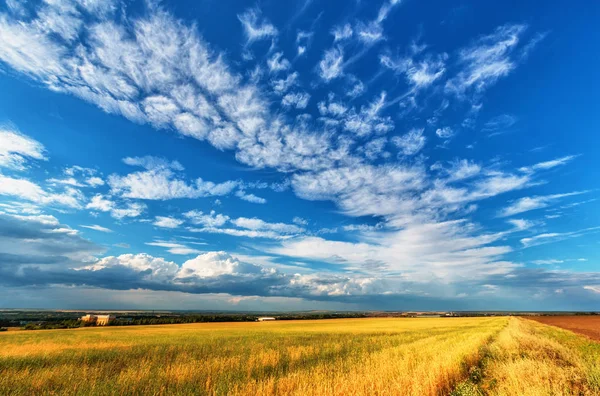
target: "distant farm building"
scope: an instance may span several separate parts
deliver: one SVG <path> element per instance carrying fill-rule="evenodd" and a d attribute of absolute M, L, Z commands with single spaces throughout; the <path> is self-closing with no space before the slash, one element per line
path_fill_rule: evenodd
<path fill-rule="evenodd" d="M 105 326 L 115 319 L 115 316 L 111 315 L 98 315 L 88 314 L 80 318 L 81 322 L 94 323 L 99 326 Z"/>
<path fill-rule="evenodd" d="M 273 317 L 260 317 L 256 320 L 260 322 L 269 321 L 273 321 L 277 320 Z"/>

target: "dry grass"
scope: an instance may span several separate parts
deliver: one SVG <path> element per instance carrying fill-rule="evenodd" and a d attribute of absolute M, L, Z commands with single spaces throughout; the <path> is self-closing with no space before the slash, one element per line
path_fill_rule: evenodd
<path fill-rule="evenodd" d="M 553 327 L 542 325 L 525 319 L 511 318 L 509 324 L 487 348 L 486 355 L 480 365 L 479 377 L 460 385 L 454 395 L 536 395 L 600 395 L 599 379 L 600 367 L 600 344 L 596 343 L 576 334 Z"/>
<path fill-rule="evenodd" d="M 114 328 L 93 328 L 5 333 L 0 336 L 0 394 L 174 394 L 216 394 L 261 395 L 284 394 L 309 395 L 425 395 L 448 394 L 456 383 L 464 379 L 469 366 L 478 361 L 480 349 L 507 324 L 507 318 L 455 319 L 362 319 L 260 323 L 206 324 Z"/>
<path fill-rule="evenodd" d="M 518 318 L 453 318 L 449 319 L 360 319 L 255 323 L 227 323 L 39 331 L 33 332 L 8 332 L 0 335 L 0 394 L 14 395 L 47 394 L 114 394 L 307 395 L 569 395 L 600 395 L 600 344 L 565 330 Z"/>

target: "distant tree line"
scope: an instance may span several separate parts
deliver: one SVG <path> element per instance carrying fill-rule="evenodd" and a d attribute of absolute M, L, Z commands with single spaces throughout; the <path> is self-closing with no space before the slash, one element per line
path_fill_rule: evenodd
<path fill-rule="evenodd" d="M 383 311 L 373 312 L 324 312 L 303 312 L 283 313 L 279 312 L 243 313 L 172 313 L 150 314 L 146 312 L 136 312 L 127 317 L 118 317 L 108 324 L 112 326 L 152 325 L 221 322 L 252 322 L 263 316 L 274 317 L 278 320 L 305 320 L 351 318 L 386 317 L 419 317 L 419 313 L 407 312 L 387 312 Z M 67 312 L 69 313 L 40 311 L 36 312 L 11 313 L 10 316 L 0 317 L 0 332 L 3 328 L 12 327 L 20 327 L 26 330 L 64 329 L 94 326 L 96 324 L 78 320 L 82 313 Z M 505 312 L 453 312 L 441 316 L 454 317 L 513 315 L 539 315 L 543 316 L 562 315 L 598 315 L 598 312 L 543 312 L 533 313 Z"/>

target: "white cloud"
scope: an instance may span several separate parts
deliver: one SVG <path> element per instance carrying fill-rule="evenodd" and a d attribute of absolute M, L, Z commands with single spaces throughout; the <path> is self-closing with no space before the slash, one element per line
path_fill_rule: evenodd
<path fill-rule="evenodd" d="M 342 49 L 339 47 L 335 47 L 325 51 L 322 59 L 319 64 L 319 71 L 320 75 L 323 80 L 328 81 L 343 76 L 343 66 L 344 55 Z"/>
<path fill-rule="evenodd" d="M 267 62 L 269 69 L 271 73 L 275 73 L 287 70 L 291 67 L 290 63 L 287 59 L 283 58 L 283 52 L 276 52 L 269 58 Z"/>
<path fill-rule="evenodd" d="M 231 275 L 253 273 L 260 273 L 262 269 L 255 265 L 243 263 L 226 253 L 227 252 L 209 252 L 187 261 L 182 266 L 178 277 L 190 277 L 190 276 L 203 278 L 216 277 L 224 275 Z"/>
<path fill-rule="evenodd" d="M 123 176 L 114 174 L 108 177 L 108 183 L 111 188 L 111 193 L 126 198 L 133 198 L 151 200 L 164 200 L 180 198 L 194 198 L 229 195 L 237 186 L 237 181 L 228 181 L 221 183 L 215 183 L 198 178 L 193 183 L 189 183 L 178 176 L 171 170 L 163 167 L 159 167 L 144 171 L 136 172 Z"/>
<path fill-rule="evenodd" d="M 309 48 L 314 34 L 311 32 L 299 31 L 297 34 L 296 38 L 297 52 L 297 56 L 303 56 Z"/>
<path fill-rule="evenodd" d="M 304 226 L 308 225 L 308 220 L 305 219 L 298 216 L 295 216 L 292 221 L 295 224 L 299 226 Z"/>
<path fill-rule="evenodd" d="M 507 221 L 508 223 L 513 225 L 517 230 L 525 230 L 530 228 L 534 226 L 536 223 L 532 221 L 524 219 L 511 219 Z"/>
<path fill-rule="evenodd" d="M 394 7 L 401 4 L 402 0 L 391 0 L 389 1 L 385 1 L 381 7 L 380 8 L 376 21 L 379 23 L 383 22 L 387 18 Z"/>
<path fill-rule="evenodd" d="M 448 127 L 442 127 L 444 128 L 439 128 L 436 130 L 436 134 L 439 138 L 444 139 L 448 139 L 454 136 L 454 132 L 452 128 Z"/>
<path fill-rule="evenodd" d="M 398 74 L 404 74 L 406 81 L 414 92 L 428 87 L 443 76 L 446 71 L 445 63 L 447 58 L 446 54 L 434 56 L 429 55 L 423 56 L 421 60 L 417 60 L 417 54 L 412 54 L 403 58 L 395 59 L 388 54 L 384 54 L 379 57 L 380 63 L 385 67 L 392 70 Z"/>
<path fill-rule="evenodd" d="M 375 231 L 382 228 L 380 224 L 376 225 L 356 224 L 349 224 L 351 225 L 346 225 L 341 228 L 345 231 L 351 231 L 366 232 L 370 232 Z"/>
<path fill-rule="evenodd" d="M 495 244 L 504 234 L 473 234 L 466 223 L 457 221 L 425 224 L 412 224 L 401 230 L 393 232 L 370 234 L 368 239 L 357 242 L 332 241 L 317 237 L 298 238 L 282 242 L 282 246 L 271 249 L 272 253 L 296 257 L 301 257 L 324 261 L 350 269 L 362 271 L 402 271 L 404 279 L 416 282 L 431 282 L 437 279 L 447 283 L 463 279 L 484 279 L 488 276 L 507 274 L 518 266 L 513 263 L 502 261 L 501 257 L 511 250 L 510 247 Z"/>
<path fill-rule="evenodd" d="M 391 139 L 383 135 L 393 129 L 397 120 L 383 114 L 391 104 L 383 93 L 369 103 L 358 97 L 377 79 L 363 82 L 345 72 L 345 67 L 364 52 L 369 45 L 384 39 L 383 24 L 398 1 L 385 1 L 374 21 L 358 21 L 334 31 L 334 47 L 325 53 L 316 70 L 326 82 L 346 75 L 339 85 L 347 104 L 333 96 L 319 102 L 320 119 L 303 114 L 293 119 L 289 112 L 270 108 L 279 104 L 300 109 L 308 107 L 309 95 L 292 88 L 304 87 L 297 73 L 274 75 L 292 67 L 278 50 L 276 28 L 262 17 L 256 8 L 239 15 L 248 43 L 272 38 L 266 67 L 273 73 L 255 74 L 251 77 L 231 71 L 238 64 L 228 63 L 226 52 L 215 51 L 202 40 L 195 27 L 173 17 L 156 4 L 133 16 L 117 2 L 98 8 L 102 2 L 87 0 L 60 14 L 40 6 L 31 6 L 36 12 L 34 17 L 16 21 L 8 14 L 0 16 L 1 62 L 55 91 L 75 95 L 111 113 L 120 114 L 134 121 L 177 131 L 181 135 L 207 141 L 221 150 L 233 150 L 238 161 L 256 168 L 268 167 L 289 173 L 295 193 L 302 198 L 331 200 L 347 215 L 380 217 L 387 230 L 371 241 L 362 236 L 356 244 L 297 237 L 305 232 L 301 224 L 269 223 L 259 219 L 234 218 L 215 213 L 189 212 L 184 216 L 198 226 L 194 231 L 287 241 L 283 246 L 292 250 L 300 239 L 309 248 L 315 245 L 314 259 L 349 263 L 347 268 L 391 268 L 417 278 L 428 271 L 445 280 L 447 272 L 462 262 L 480 275 L 515 267 L 501 258 L 510 248 L 499 242 L 501 233 L 488 235 L 477 225 L 459 219 L 475 210 L 473 202 L 533 185 L 535 172 L 570 162 L 570 157 L 537 164 L 516 173 L 498 170 L 504 165 L 497 163 L 487 169 L 469 160 L 458 160 L 431 170 L 425 155 L 409 158 L 422 150 L 427 140 L 421 128 Z M 265 199 L 246 192 L 252 188 L 239 181 L 217 183 L 184 177 L 182 164 L 152 157 L 126 158 L 125 163 L 145 168 L 126 175 L 113 175 L 106 180 L 111 191 L 93 196 L 86 208 L 119 218 L 139 216 L 147 207 L 131 200 L 210 197 L 234 194 L 251 202 L 264 203 Z M 462 98 L 471 92 L 479 94 L 498 79 L 508 74 L 530 50 L 519 46 L 525 27 L 509 24 L 480 39 L 459 53 L 461 71 L 447 82 L 446 89 Z M 436 84 L 452 69 L 445 54 L 433 55 L 414 44 L 409 56 L 397 60 L 381 57 L 381 63 L 404 76 L 411 92 L 406 102 L 417 108 L 416 91 Z M 0 186 L 4 195 L 18 196 L 36 203 L 59 202 L 58 194 L 25 180 L 10 179 L 11 186 Z M 319 285 L 315 293 L 341 295 L 357 290 L 377 290 L 377 280 L 333 280 L 331 286 Z M 80 177 L 56 178 L 51 182 L 74 186 L 103 186 L 104 175 L 87 175 Z M 45 159 L 42 145 L 36 157 L 25 152 L 7 151 L 12 169 L 22 165 L 26 159 Z M 155 241 L 176 254 L 189 254 L 197 251 L 176 242 Z M 437 135 L 448 140 L 453 132 L 446 129 L 440 110 L 434 114 Z M 389 140 L 405 155 L 399 163 L 391 162 L 385 148 Z M 312 34 L 296 35 L 298 55 L 304 54 Z M 530 228 L 530 221 L 514 219 L 508 232 Z M 82 206 L 86 199 L 70 188 L 61 199 L 72 198 Z M 182 220 L 157 216 L 157 224 L 181 225 Z M 295 278 L 296 284 L 315 286 L 315 279 Z M 503 119 L 484 125 L 484 129 L 502 128 Z M 351 225 L 346 230 L 372 230 L 367 226 Z M 416 265 L 418 257 L 425 257 L 422 270 Z M 277 97 L 260 90 L 271 86 Z M 210 258 L 210 263 L 230 259 Z"/>
<path fill-rule="evenodd" d="M 114 202 L 110 200 L 105 198 L 102 194 L 96 194 L 90 201 L 86 206 L 87 209 L 95 210 L 99 211 L 106 212 L 110 211 L 114 206 Z"/>
<path fill-rule="evenodd" d="M 268 201 L 267 200 L 263 198 L 250 193 L 247 193 L 243 190 L 239 190 L 236 192 L 236 196 L 241 199 L 248 202 L 259 204 L 264 204 Z"/>
<path fill-rule="evenodd" d="M 344 115 L 348 111 L 348 107 L 345 106 L 342 102 L 336 101 L 333 95 L 330 95 L 328 101 L 322 101 L 318 103 L 318 108 L 321 115 L 326 116 L 340 117 Z"/>
<path fill-rule="evenodd" d="M 277 239 L 285 239 L 298 234 L 305 232 L 305 229 L 299 225 L 280 223 L 272 223 L 256 218 L 247 218 L 243 217 L 232 219 L 228 216 L 211 211 L 208 215 L 200 211 L 191 211 L 183 214 L 194 224 L 201 225 L 203 228 L 188 228 L 189 231 L 194 232 L 222 234 L 241 237 Z M 226 223 L 230 223 L 239 228 L 222 228 Z"/>
<path fill-rule="evenodd" d="M 276 93 L 280 95 L 286 92 L 292 87 L 297 84 L 298 74 L 299 73 L 295 72 L 290 74 L 284 79 L 273 80 L 272 83 L 273 89 Z"/>
<path fill-rule="evenodd" d="M 143 277 L 148 280 L 163 281 L 170 279 L 175 276 L 179 270 L 179 266 L 175 263 L 161 258 L 157 258 L 144 253 L 140 254 L 125 254 L 117 257 L 113 256 L 106 257 L 91 265 L 85 268 L 94 271 L 100 271 L 109 268 L 119 266 L 132 269 L 139 273 L 144 273 Z"/>
<path fill-rule="evenodd" d="M 214 210 L 207 214 L 200 211 L 193 210 L 185 213 L 184 212 L 184 216 L 188 218 L 193 224 L 202 225 L 206 227 L 220 227 L 224 225 L 229 220 L 229 216 L 217 214 Z"/>
<path fill-rule="evenodd" d="M 66 51 L 63 47 L 57 44 L 46 35 L 38 30 L 27 25 L 16 22 L 10 21 L 6 14 L 0 15 L 0 42 L 5 43 L 0 49 L 0 58 L 17 70 L 28 75 L 38 76 L 44 79 L 54 75 L 63 75 L 65 70 L 61 60 Z"/>
<path fill-rule="evenodd" d="M 423 129 L 418 129 L 414 128 L 404 135 L 400 136 L 396 136 L 391 139 L 392 143 L 398 147 L 403 155 L 413 155 L 417 153 L 425 146 L 426 140 L 425 136 L 423 136 Z"/>
<path fill-rule="evenodd" d="M 257 218 L 249 218 L 241 217 L 231 221 L 233 224 L 239 227 L 251 230 L 266 231 L 271 231 L 283 234 L 297 234 L 305 232 L 304 228 L 292 224 L 278 223 L 269 223 Z"/>
<path fill-rule="evenodd" d="M 367 24 L 359 22 L 356 27 L 356 33 L 358 40 L 364 43 L 364 44 L 371 45 L 383 39 L 384 39 L 383 30 L 382 26 L 376 22 L 372 22 Z"/>
<path fill-rule="evenodd" d="M 178 228 L 182 223 L 183 225 L 183 220 L 177 219 L 172 217 L 160 216 L 156 216 L 153 225 L 157 226 L 157 227 L 173 229 Z"/>
<path fill-rule="evenodd" d="M 366 158 L 370 160 L 374 160 L 380 157 L 386 157 L 390 154 L 384 150 L 387 143 L 387 137 L 380 137 L 382 138 L 377 138 L 370 141 L 365 144 L 362 149 Z"/>
<path fill-rule="evenodd" d="M 585 191 L 579 191 L 563 194 L 556 194 L 544 196 L 524 197 L 517 200 L 507 207 L 502 210 L 498 216 L 505 217 L 511 216 L 529 211 L 547 207 L 554 201 L 567 197 L 579 195 L 585 193 Z"/>
<path fill-rule="evenodd" d="M 394 124 L 389 116 L 381 116 L 380 114 L 386 106 L 386 93 L 382 92 L 375 99 L 366 105 L 362 106 L 358 112 L 355 108 L 343 112 L 344 106 L 332 101 L 332 97 L 329 98 L 330 102 L 326 109 L 330 115 L 343 115 L 342 120 L 344 130 L 352 132 L 358 136 L 363 137 L 374 133 L 381 134 L 387 133 L 394 128 Z M 325 110 L 320 105 L 320 111 Z"/>
<path fill-rule="evenodd" d="M 80 18 L 80 14 L 73 3 L 60 1 L 56 2 L 49 1 L 39 8 L 36 21 L 36 25 L 40 31 L 49 34 L 57 34 L 67 41 L 72 41 L 78 36 L 82 23 Z"/>
<path fill-rule="evenodd" d="M 464 160 L 456 160 L 451 162 L 451 167 L 445 170 L 448 176 L 448 181 L 458 181 L 468 179 L 473 177 L 479 175 L 482 169 L 481 166 L 471 161 L 463 159 Z"/>
<path fill-rule="evenodd" d="M 64 193 L 52 193 L 43 189 L 38 185 L 26 179 L 19 179 L 13 178 L 0 174 L 0 195 L 11 196 L 15 197 L 43 205 L 56 205 L 74 208 L 82 208 L 83 195 L 79 190 L 69 187 L 65 188 Z"/>
<path fill-rule="evenodd" d="M 592 227 L 584 229 L 568 232 L 562 232 L 558 233 L 556 232 L 539 234 L 531 237 L 521 239 L 520 241 L 524 247 L 531 247 L 551 243 L 558 242 L 562 241 L 566 239 L 579 237 L 586 234 L 590 233 L 594 233 L 600 231 L 600 227 Z"/>
<path fill-rule="evenodd" d="M 99 177 L 95 176 L 96 177 L 91 177 L 86 179 L 85 182 L 92 187 L 97 187 L 102 186 L 105 184 L 104 180 Z"/>
<path fill-rule="evenodd" d="M 550 259 L 547 259 L 543 260 L 536 260 L 532 261 L 533 264 L 538 265 L 551 265 L 560 264 L 564 262 L 563 260 Z"/>
<path fill-rule="evenodd" d="M 79 226 L 81 227 L 97 231 L 107 233 L 112 233 L 113 231 L 111 229 L 97 225 L 83 225 Z"/>
<path fill-rule="evenodd" d="M 72 178 L 61 179 L 51 178 L 46 181 L 52 185 L 66 185 L 74 187 L 84 187 L 84 185 L 79 183 L 76 179 L 71 177 Z"/>
<path fill-rule="evenodd" d="M 291 125 L 282 114 L 270 112 L 269 100 L 256 81 L 245 82 L 242 76 L 231 71 L 224 54 L 212 50 L 200 36 L 194 26 L 188 26 L 157 5 L 131 17 L 125 9 L 100 19 L 97 23 L 83 23 L 77 44 L 40 33 L 35 26 L 35 20 L 16 23 L 4 16 L 0 19 L 0 34 L 5 33 L 10 46 L 0 49 L 0 59 L 10 67 L 25 74 L 54 91 L 72 94 L 95 104 L 108 113 L 119 114 L 137 123 L 150 123 L 157 128 L 172 128 L 182 135 L 207 141 L 221 150 L 236 150 L 236 159 L 244 164 L 259 168 L 270 167 L 285 171 L 323 168 L 331 165 L 348 152 L 349 142 L 334 139 L 334 134 L 318 134 L 306 123 Z M 240 16 L 250 40 L 274 36 L 276 29 L 261 19 L 256 10 L 250 10 Z M 342 76 L 343 55 L 337 63 L 334 49 L 331 59 L 322 63 L 327 79 Z M 295 83 L 294 77 L 273 83 L 281 96 Z M 81 18 L 98 17 L 81 8 Z M 124 183 L 137 182 L 133 176 Z M 391 128 L 388 122 L 377 127 Z M 303 107 L 306 100 L 296 101 Z M 355 89 L 361 85 L 353 82 Z M 20 48 L 28 48 L 26 54 Z"/>
<path fill-rule="evenodd" d="M 342 26 L 338 26 L 334 27 L 331 33 L 334 37 L 334 42 L 341 41 L 349 38 L 352 37 L 353 31 L 351 25 L 347 23 L 348 24 L 346 24 Z"/>
<path fill-rule="evenodd" d="M 169 253 L 177 255 L 185 255 L 198 254 L 202 252 L 197 249 L 189 247 L 183 244 L 172 242 L 157 240 L 159 241 L 150 242 L 146 243 L 146 245 L 166 248 Z"/>
<path fill-rule="evenodd" d="M 530 173 L 539 170 L 546 170 L 550 169 L 567 164 L 578 156 L 572 155 L 538 163 L 528 167 L 523 167 L 518 170 L 526 173 Z"/>
<path fill-rule="evenodd" d="M 102 194 L 96 194 L 87 204 L 85 208 L 95 211 L 104 212 L 110 212 L 111 216 L 117 219 L 122 219 L 128 217 L 138 217 L 145 211 L 146 207 L 144 204 L 133 202 L 127 202 L 124 204 L 119 205 Z"/>
<path fill-rule="evenodd" d="M 484 124 L 483 131 L 486 132 L 491 132 L 490 136 L 501 133 L 516 124 L 518 120 L 515 116 L 508 114 L 502 114 L 491 119 Z"/>
<path fill-rule="evenodd" d="M 128 217 L 137 217 L 141 215 L 145 211 L 146 207 L 144 204 L 133 202 L 135 203 L 128 203 L 124 206 L 111 209 L 111 216 L 117 219 L 122 219 Z"/>
<path fill-rule="evenodd" d="M 527 26 L 526 25 L 504 25 L 499 27 L 491 34 L 480 37 L 472 45 L 461 50 L 459 54 L 460 64 L 463 68 L 458 74 L 446 83 L 446 91 L 451 92 L 460 97 L 464 96 L 468 91 L 479 93 L 495 83 L 498 79 L 507 75 L 515 68 L 518 60 L 515 55 L 515 50 Z"/>
<path fill-rule="evenodd" d="M 204 233 L 219 234 L 223 234 L 238 237 L 256 238 L 273 239 L 278 240 L 287 239 L 293 237 L 290 235 L 283 235 L 279 233 L 271 231 L 261 231 L 244 229 L 224 228 L 206 227 L 201 228 L 189 228 L 188 230 L 191 232 Z"/>
<path fill-rule="evenodd" d="M 583 287 L 583 289 L 588 290 L 594 293 L 600 294 L 600 286 L 595 286 L 587 285 Z"/>
<path fill-rule="evenodd" d="M 310 99 L 310 94 L 303 92 L 297 92 L 295 93 L 290 93 L 285 95 L 282 99 L 282 104 L 287 107 L 292 107 L 298 109 L 305 109 L 307 106 Z"/>
<path fill-rule="evenodd" d="M 163 158 L 151 156 L 146 156 L 142 157 L 129 157 L 123 158 L 123 162 L 128 165 L 133 166 L 137 166 L 142 167 L 148 170 L 166 169 L 170 169 L 178 171 L 184 170 L 184 167 L 177 161 L 169 161 Z"/>
<path fill-rule="evenodd" d="M 24 170 L 27 159 L 46 160 L 44 146 L 37 141 L 27 136 L 8 128 L 0 126 L 0 167 L 9 168 L 19 170 Z"/>
<path fill-rule="evenodd" d="M 237 16 L 240 22 L 241 22 L 248 42 L 249 43 L 259 40 L 276 37 L 278 34 L 278 30 L 269 22 L 262 18 L 260 10 L 256 9 L 249 9 Z"/>

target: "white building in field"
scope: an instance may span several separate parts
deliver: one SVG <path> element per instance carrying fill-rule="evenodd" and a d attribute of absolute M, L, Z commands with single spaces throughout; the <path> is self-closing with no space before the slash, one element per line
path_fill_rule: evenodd
<path fill-rule="evenodd" d="M 111 315 L 100 315 L 88 314 L 80 318 L 81 321 L 90 323 L 94 323 L 99 326 L 105 326 L 115 319 L 115 316 Z"/>
<path fill-rule="evenodd" d="M 273 321 L 277 320 L 273 317 L 260 317 L 256 320 L 260 322 L 269 321 Z"/>

